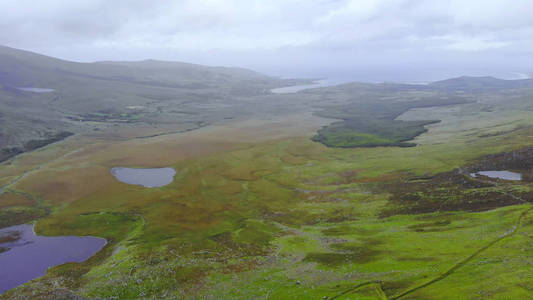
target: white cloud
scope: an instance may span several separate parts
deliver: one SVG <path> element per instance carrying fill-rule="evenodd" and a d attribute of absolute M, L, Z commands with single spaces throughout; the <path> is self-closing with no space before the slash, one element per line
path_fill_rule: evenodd
<path fill-rule="evenodd" d="M 146 1 L 142 0 L 79 0 L 75 1 L 57 0 L 0 0 L 4 12 L 0 22 L 0 44 L 35 50 L 78 60 L 117 59 L 163 58 L 179 60 L 188 57 L 202 61 L 211 62 L 214 53 L 220 53 L 218 64 L 234 64 L 253 65 L 258 56 L 266 63 L 278 61 L 282 58 L 312 63 L 324 58 L 339 57 L 339 65 L 363 63 L 382 63 L 395 60 L 414 61 L 440 56 L 453 58 L 456 53 L 476 53 L 477 57 L 483 54 L 494 58 L 509 59 L 512 53 L 523 55 L 533 52 L 533 42 L 530 37 L 533 33 L 533 6 L 529 0 L 316 0 L 179 0 Z M 209 57 L 202 58 L 202 53 L 209 53 Z M 250 61 L 242 61 L 246 56 Z"/>
<path fill-rule="evenodd" d="M 453 50 L 466 51 L 470 51 L 474 52 L 486 50 L 491 49 L 496 49 L 506 47 L 512 44 L 510 42 L 500 41 L 496 41 L 489 39 L 480 38 L 474 37 L 461 37 L 459 38 L 452 38 L 450 43 L 446 48 Z"/>

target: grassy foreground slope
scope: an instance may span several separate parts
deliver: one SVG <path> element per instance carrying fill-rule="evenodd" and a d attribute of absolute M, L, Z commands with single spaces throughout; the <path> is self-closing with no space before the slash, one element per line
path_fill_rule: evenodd
<path fill-rule="evenodd" d="M 415 121 L 419 116 L 437 115 L 441 121 L 418 139 L 419 147 L 389 147 L 349 149 L 329 148 L 309 140 L 320 121 L 316 117 L 282 118 L 262 121 L 256 120 L 145 140 L 105 141 L 80 145 L 78 150 L 44 167 L 9 187 L 9 194 L 25 194 L 52 208 L 52 213 L 38 222 L 36 229 L 41 234 L 99 235 L 111 240 L 104 251 L 83 264 L 69 264 L 52 268 L 46 276 L 5 294 L 5 298 L 26 295 L 41 297 L 67 292 L 88 297 L 245 299 L 256 298 L 285 299 L 375 299 L 526 298 L 531 295 L 531 269 L 526 262 L 533 230 L 530 212 L 530 182 L 469 181 L 469 176 L 455 170 L 461 167 L 473 170 L 483 167 L 485 155 L 516 150 L 531 145 L 533 118 L 527 108 L 529 96 L 511 98 L 504 106 L 493 98 L 455 107 L 435 107 L 412 111 L 400 117 Z M 109 173 L 109 168 L 117 165 L 138 166 L 174 166 L 179 172 L 172 184 L 158 189 L 146 189 L 116 182 Z M 525 172 L 529 165 L 505 164 L 497 166 Z M 528 149 L 519 152 L 523 161 L 533 155 Z"/>
<path fill-rule="evenodd" d="M 238 79 L 218 81 L 226 69 L 212 75 L 220 85 L 198 88 L 200 81 L 188 82 L 172 68 L 192 67 L 151 61 L 134 63 L 109 63 L 82 65 L 60 62 L 62 79 L 76 83 L 75 90 L 60 84 L 64 97 L 37 95 L 24 99 L 57 108 L 65 105 L 68 111 L 43 110 L 48 118 L 59 115 L 66 118 L 60 122 L 75 122 L 97 127 L 0 164 L 0 227 L 36 220 L 36 232 L 46 235 L 88 235 L 105 237 L 109 242 L 103 250 L 85 262 L 52 267 L 47 274 L 0 296 L 6 299 L 55 299 L 81 296 L 89 298 L 248 299 L 522 299 L 531 298 L 532 272 L 529 264 L 533 231 L 532 193 L 533 143 L 532 87 L 530 81 L 502 81 L 491 78 L 459 78 L 424 86 L 357 83 L 284 95 L 273 95 L 264 90 L 271 82 L 243 82 L 252 75 L 240 69 Z M 171 185 L 153 189 L 119 183 L 108 171 L 114 166 L 141 167 L 173 166 L 178 172 Z M 26 63 L 28 78 L 39 80 L 51 72 L 47 60 L 18 52 L 14 57 Z M 517 183 L 470 177 L 468 173 L 484 169 L 508 170 L 522 173 L 525 180 Z M 414 136 L 417 147 L 327 147 L 360 145 L 382 139 L 390 146 Z M 1 102 L 16 112 L 17 95 L 10 94 Z M 201 69 L 190 78 L 212 78 Z M 94 70 L 104 68 L 108 77 L 98 79 Z M 310 138 L 318 132 L 327 142 L 317 143 Z M 312 114 L 341 119 L 339 124 Z M 122 68 L 136 71 L 123 78 Z M 110 110 L 95 111 L 102 104 Z"/>

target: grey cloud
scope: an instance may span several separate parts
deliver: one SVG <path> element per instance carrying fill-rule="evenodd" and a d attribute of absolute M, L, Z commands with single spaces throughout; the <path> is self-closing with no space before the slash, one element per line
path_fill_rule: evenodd
<path fill-rule="evenodd" d="M 532 62 L 518 62 L 533 51 L 533 43 L 529 37 L 533 34 L 533 5 L 527 0 L 446 0 L 438 1 L 406 0 L 339 0 L 335 1 L 279 0 L 182 0 L 178 1 L 104 0 L 40 0 L 0 0 L 5 15 L 0 21 L 0 44 L 32 50 L 73 60 L 87 61 L 109 59 L 146 59 L 187 60 L 200 63 L 246 66 L 279 75 L 298 74 L 304 75 L 328 69 L 348 72 L 352 69 L 402 65 L 438 68 L 482 65 L 484 69 L 533 68 Z"/>

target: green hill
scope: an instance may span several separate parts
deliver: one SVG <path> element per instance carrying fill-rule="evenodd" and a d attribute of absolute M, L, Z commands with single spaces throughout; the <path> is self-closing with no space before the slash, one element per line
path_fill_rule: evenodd
<path fill-rule="evenodd" d="M 175 126 L 187 128 L 239 116 L 242 112 L 242 102 L 250 97 L 268 94 L 271 88 L 298 83 L 308 82 L 304 80 L 284 80 L 263 75 L 253 71 L 240 68 L 212 67 L 186 63 L 149 60 L 136 62 L 111 62 L 81 63 L 62 60 L 26 51 L 0 46 L 0 161 L 23 151 L 32 150 L 25 146 L 29 142 L 33 145 L 44 145 L 43 141 L 53 141 L 55 136 L 64 136 L 63 132 L 79 132 L 135 123 L 151 126 Z M 28 91 L 19 88 L 54 90 L 43 93 Z"/>

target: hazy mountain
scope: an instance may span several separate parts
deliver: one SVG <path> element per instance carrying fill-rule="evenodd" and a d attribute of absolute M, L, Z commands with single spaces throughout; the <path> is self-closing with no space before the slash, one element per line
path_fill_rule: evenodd
<path fill-rule="evenodd" d="M 480 77 L 463 76 L 461 77 L 453 78 L 435 82 L 431 83 L 430 86 L 435 87 L 444 88 L 452 90 L 477 91 L 489 90 L 508 89 L 524 87 L 533 86 L 533 79 L 508 80 L 500 79 L 493 77 L 488 76 Z"/>
<path fill-rule="evenodd" d="M 0 148 L 3 152 L 0 159 L 30 148 L 24 145 L 30 141 L 54 140 L 57 135 L 65 131 L 75 132 L 131 123 L 158 124 L 197 124 L 201 122 L 208 123 L 216 119 L 228 118 L 239 111 L 237 103 L 246 97 L 267 94 L 271 88 L 298 83 L 309 82 L 305 80 L 289 80 L 274 78 L 241 68 L 211 67 L 179 62 L 169 62 L 150 60 L 135 62 L 111 62 L 81 63 L 62 60 L 26 51 L 0 46 Z M 222 108 L 219 103 L 225 103 Z"/>
<path fill-rule="evenodd" d="M 127 126 L 135 123 L 153 127 L 178 125 L 187 128 L 195 128 L 201 125 L 257 113 L 279 112 L 296 109 L 298 105 L 289 105 L 288 96 L 271 94 L 270 88 L 306 83 L 310 80 L 293 80 L 274 78 L 243 68 L 212 67 L 180 62 L 168 62 L 156 60 L 84 63 L 66 61 L 26 51 L 0 46 L 0 150 L 0 160 L 67 136 L 66 132 L 94 131 L 115 126 Z M 361 96 L 377 95 L 384 93 L 418 90 L 455 92 L 460 91 L 479 92 L 503 89 L 529 87 L 533 85 L 533 80 L 503 80 L 491 77 L 460 77 L 423 85 L 352 83 L 325 88 L 328 93 L 336 93 L 348 99 Z"/>

